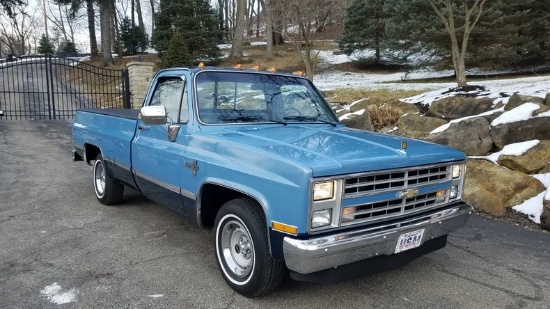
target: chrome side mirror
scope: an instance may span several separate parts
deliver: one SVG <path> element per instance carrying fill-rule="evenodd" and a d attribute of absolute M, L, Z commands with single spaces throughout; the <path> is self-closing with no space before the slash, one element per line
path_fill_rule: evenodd
<path fill-rule="evenodd" d="M 144 123 L 150 125 L 155 125 L 166 124 L 167 120 L 167 115 L 166 108 L 163 106 L 145 106 L 141 108 L 140 112 L 140 116 L 143 122 Z"/>

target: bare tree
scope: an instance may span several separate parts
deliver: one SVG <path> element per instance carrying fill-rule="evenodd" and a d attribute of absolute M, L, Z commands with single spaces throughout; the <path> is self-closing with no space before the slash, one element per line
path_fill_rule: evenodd
<path fill-rule="evenodd" d="M 277 0 L 277 9 L 283 14 L 284 27 L 279 29 L 295 46 L 300 55 L 305 68 L 307 77 L 312 80 L 314 75 L 317 62 L 318 52 L 314 51 L 315 40 L 318 33 L 318 29 L 325 26 L 324 24 L 319 24 L 319 20 L 326 20 L 325 15 L 331 11 L 337 0 Z"/>
<path fill-rule="evenodd" d="M 243 54 L 243 48 L 244 32 L 246 24 L 245 16 L 246 8 L 246 4 L 247 4 L 246 0 L 237 0 L 236 19 L 236 25 L 234 31 L 232 45 L 229 57 L 233 59 L 238 59 L 242 58 Z"/>
<path fill-rule="evenodd" d="M 24 2 L 23 4 L 11 7 L 11 13 L 3 12 L 0 16 L 0 41 L 3 47 L 7 49 L 6 51 L 12 54 L 17 54 L 24 55 L 31 51 L 29 43 L 33 41 L 33 37 L 37 37 L 39 34 L 37 30 L 38 23 L 35 14 L 37 14 L 37 10 L 30 8 L 28 2 Z"/>
<path fill-rule="evenodd" d="M 65 3 L 61 1 L 56 2 L 52 2 L 47 6 L 46 11 L 48 12 L 47 17 L 48 20 L 51 21 L 55 28 L 57 28 L 62 35 L 65 42 L 75 42 L 75 32 L 83 27 L 84 18 L 86 14 L 80 14 L 80 5 L 82 2 L 75 6 L 69 2 Z"/>
<path fill-rule="evenodd" d="M 462 3 L 464 14 L 464 24 L 458 27 L 455 24 L 454 8 L 461 4 L 453 4 L 455 1 L 449 0 L 440 1 L 434 0 L 428 0 L 433 9 L 443 23 L 449 36 L 451 42 L 452 58 L 453 64 L 455 71 L 458 86 L 461 87 L 467 86 L 465 63 L 465 59 L 469 37 L 472 31 L 478 22 L 483 12 L 483 7 L 487 0 L 476 0 L 471 7 L 468 8 L 467 1 L 456 1 L 456 2 Z M 463 31 L 462 36 L 462 42 L 459 44 L 456 32 Z M 442 3 L 443 7 L 439 7 L 436 5 Z"/>

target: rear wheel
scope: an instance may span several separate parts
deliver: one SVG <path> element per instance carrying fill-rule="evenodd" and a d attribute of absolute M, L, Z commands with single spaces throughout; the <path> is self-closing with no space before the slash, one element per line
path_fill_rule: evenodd
<path fill-rule="evenodd" d="M 118 181 L 108 176 L 105 166 L 104 161 L 101 154 L 98 154 L 94 162 L 93 169 L 93 176 L 94 190 L 97 198 L 102 204 L 106 205 L 110 205 L 115 204 L 120 202 L 122 198 L 124 189 L 124 185 Z"/>
<path fill-rule="evenodd" d="M 217 262 L 225 281 L 237 292 L 248 297 L 252 297 L 267 293 L 276 288 L 282 280 L 285 270 L 283 262 L 273 259 L 270 254 L 265 219 L 260 206 L 253 200 L 249 198 L 239 198 L 225 203 L 217 214 L 215 224 L 215 246 Z"/>

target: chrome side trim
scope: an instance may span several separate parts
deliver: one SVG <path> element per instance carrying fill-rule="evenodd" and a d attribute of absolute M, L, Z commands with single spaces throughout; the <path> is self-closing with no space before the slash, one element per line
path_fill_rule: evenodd
<path fill-rule="evenodd" d="M 187 190 L 178 187 L 167 183 L 158 179 L 138 171 L 134 171 L 134 174 L 138 177 L 142 178 L 157 185 L 166 189 L 170 191 L 181 195 L 194 201 L 196 201 L 196 195 L 193 193 Z"/>

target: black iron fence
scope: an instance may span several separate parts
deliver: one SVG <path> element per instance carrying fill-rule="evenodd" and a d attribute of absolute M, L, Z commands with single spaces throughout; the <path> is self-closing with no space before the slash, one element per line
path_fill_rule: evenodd
<path fill-rule="evenodd" d="M 77 108 L 130 108 L 129 78 L 127 69 L 114 70 L 90 65 L 80 61 L 76 58 L 60 58 L 49 55 L 44 56 L 34 56 L 14 57 L 0 61 L 0 120 L 5 119 L 60 119 L 73 118 Z"/>

